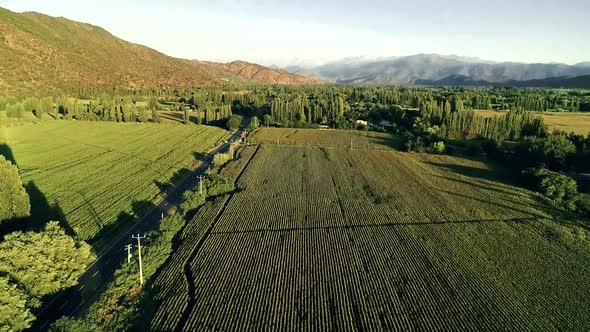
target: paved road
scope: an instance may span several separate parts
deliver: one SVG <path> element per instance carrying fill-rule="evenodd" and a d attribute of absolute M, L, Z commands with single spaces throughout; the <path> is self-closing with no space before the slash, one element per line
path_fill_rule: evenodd
<path fill-rule="evenodd" d="M 198 182 L 198 176 L 203 174 L 212 163 L 213 155 L 219 152 L 224 152 L 228 150 L 230 142 L 215 147 L 206 154 L 203 164 L 188 175 L 170 191 L 161 201 L 134 224 L 128 231 L 113 242 L 111 246 L 96 259 L 78 279 L 78 285 L 68 289 L 58 294 L 37 313 L 37 319 L 31 328 L 32 331 L 47 330 L 51 324 L 62 316 L 76 314 L 83 308 L 94 302 L 106 287 L 110 278 L 126 255 L 124 246 L 131 243 L 135 245 L 137 241 L 130 238 L 134 234 L 143 234 L 147 231 L 157 228 L 163 214 L 167 215 L 172 208 L 178 209 L 182 199 L 182 195 L 185 191 L 194 187 Z M 229 140 L 234 140 L 239 138 L 241 130 L 238 130 Z"/>

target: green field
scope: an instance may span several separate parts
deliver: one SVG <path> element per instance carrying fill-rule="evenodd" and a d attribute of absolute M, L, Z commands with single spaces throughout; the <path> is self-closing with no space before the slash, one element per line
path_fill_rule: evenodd
<path fill-rule="evenodd" d="M 93 241 L 100 234 L 118 221 L 128 220 L 134 215 L 140 215 L 150 206 L 150 202 L 170 181 L 175 173 L 182 169 L 191 169 L 199 162 L 197 153 L 203 153 L 213 146 L 227 133 L 216 127 L 142 124 L 131 124 L 100 122 L 49 121 L 42 123 L 0 128 L 0 144 L 2 151 L 19 166 L 21 176 L 32 199 L 33 215 L 40 218 L 63 217 L 74 231 L 83 239 Z"/>
<path fill-rule="evenodd" d="M 201 208 L 182 234 L 179 248 L 155 280 L 157 310 L 150 324 L 153 330 L 319 330 L 584 330 L 590 325 L 589 246 L 551 218 L 531 192 L 500 181 L 499 171 L 479 162 L 455 157 L 412 154 L 383 150 L 264 145 L 247 147 L 240 160 L 225 171 L 227 176 L 237 179 L 238 190 L 233 194 L 216 198 Z M 293 130 L 267 132 L 266 128 L 256 134 L 272 141 L 272 134 L 292 135 Z"/>

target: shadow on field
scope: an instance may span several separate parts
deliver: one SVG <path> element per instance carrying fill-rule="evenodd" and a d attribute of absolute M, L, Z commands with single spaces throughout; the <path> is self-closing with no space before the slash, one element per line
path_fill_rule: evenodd
<path fill-rule="evenodd" d="M 132 213 L 125 212 L 121 212 L 113 223 L 103 226 L 99 232 L 92 238 L 86 241 L 91 245 L 96 253 L 99 254 L 106 249 L 106 245 L 110 243 L 123 234 L 145 214 L 156 206 L 150 201 L 136 201 L 132 203 Z"/>
<path fill-rule="evenodd" d="M 443 163 L 429 162 L 424 163 L 435 166 L 444 170 L 450 171 L 457 174 L 475 178 L 498 182 L 510 185 L 517 185 L 516 176 L 513 171 L 506 169 L 501 169 L 496 165 L 485 163 L 488 169 L 484 169 L 461 165 Z M 467 159 L 477 161 L 482 161 L 477 159 L 473 159 L 465 158 Z"/>
<path fill-rule="evenodd" d="M 172 178 L 167 182 L 163 182 L 156 180 L 152 182 L 157 186 L 160 191 L 160 192 L 164 193 L 165 192 L 171 188 L 173 184 L 177 184 L 181 181 L 188 175 L 192 173 L 192 171 L 187 168 L 182 168 L 173 174 Z M 200 158 L 196 155 L 200 153 L 195 152 L 195 158 Z"/>
<path fill-rule="evenodd" d="M 519 182 L 519 174 L 502 166 L 486 163 L 489 169 L 483 169 L 460 165 L 430 162 L 424 162 L 426 163 L 454 173 L 472 178 L 475 181 L 464 181 L 448 177 L 438 176 L 450 181 L 460 182 L 469 185 L 475 186 L 485 190 L 493 191 L 499 193 L 502 199 L 523 208 L 522 210 L 511 208 L 502 204 L 492 203 L 502 208 L 512 209 L 529 215 L 533 217 L 544 219 L 545 216 L 526 210 L 532 208 L 553 217 L 553 221 L 564 226 L 581 226 L 590 230 L 590 225 L 582 221 L 579 216 L 554 205 L 540 194 L 536 193 L 531 193 L 530 197 L 534 200 L 534 204 L 524 204 L 520 198 L 518 190 L 513 192 L 499 183 L 515 187 L 522 190 L 527 190 Z M 460 193 L 444 191 L 450 194 L 455 195 L 474 200 L 476 202 L 491 203 L 480 199 L 476 197 L 471 197 Z M 471 160 L 482 161 L 478 159 Z"/>
<path fill-rule="evenodd" d="M 71 236 L 76 234 L 69 224 L 66 219 L 62 209 L 58 204 L 50 204 L 48 200 L 41 190 L 40 190 L 33 180 L 23 185 L 28 195 L 31 207 L 30 216 L 25 218 L 5 221 L 0 226 L 0 236 L 19 230 L 26 231 L 41 231 L 49 221 L 58 221 L 67 234 Z M 11 149 L 7 144 L 0 144 L 0 154 L 13 163 L 18 166 Z"/>
<path fill-rule="evenodd" d="M 200 162 L 206 162 L 208 158 L 209 157 L 205 154 L 200 152 L 193 152 L 194 159 Z"/>
<path fill-rule="evenodd" d="M 402 141 L 400 137 L 395 135 L 393 135 L 389 138 L 375 137 L 369 137 L 370 144 L 381 146 L 385 148 L 390 148 L 399 151 L 403 151 L 402 146 Z"/>
<path fill-rule="evenodd" d="M 167 112 L 161 112 L 158 114 L 160 118 L 165 119 L 170 121 L 174 121 L 180 123 L 184 123 L 184 113 L 176 111 L 169 111 Z M 189 114 L 189 121 L 194 124 L 198 124 L 198 117 L 195 113 L 191 112 Z"/>
<path fill-rule="evenodd" d="M 6 159 L 10 161 L 14 164 L 16 164 L 12 151 L 8 145 L 4 144 L 0 144 L 0 155 L 3 155 Z"/>

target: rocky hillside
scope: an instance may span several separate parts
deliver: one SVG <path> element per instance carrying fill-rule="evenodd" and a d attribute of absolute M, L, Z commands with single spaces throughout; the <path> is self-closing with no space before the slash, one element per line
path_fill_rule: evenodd
<path fill-rule="evenodd" d="M 309 84 L 320 83 L 320 81 L 311 77 L 297 74 L 289 73 L 288 71 L 279 69 L 273 69 L 256 64 L 243 61 L 235 61 L 227 64 L 213 63 L 209 62 L 207 63 L 203 62 L 203 64 L 207 64 L 221 72 L 228 73 L 238 80 L 252 82 L 270 84 L 280 84 L 284 85 L 303 84 Z"/>
<path fill-rule="evenodd" d="M 144 46 L 131 43 L 118 38 L 99 27 L 62 18 L 57 18 L 37 13 L 16 13 L 0 8 L 0 91 L 28 90 L 50 90 L 80 86 L 141 88 L 163 86 L 171 87 L 216 85 L 231 81 L 242 81 L 275 84 L 288 84 L 307 83 L 311 81 L 301 76 L 241 62 L 226 64 L 215 64 L 174 58 Z"/>

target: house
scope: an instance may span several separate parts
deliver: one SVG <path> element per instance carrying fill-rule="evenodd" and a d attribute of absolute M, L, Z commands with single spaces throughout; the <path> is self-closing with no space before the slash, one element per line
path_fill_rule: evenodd
<path fill-rule="evenodd" d="M 356 120 L 356 124 L 359 125 L 368 126 L 368 121 L 364 120 Z"/>

